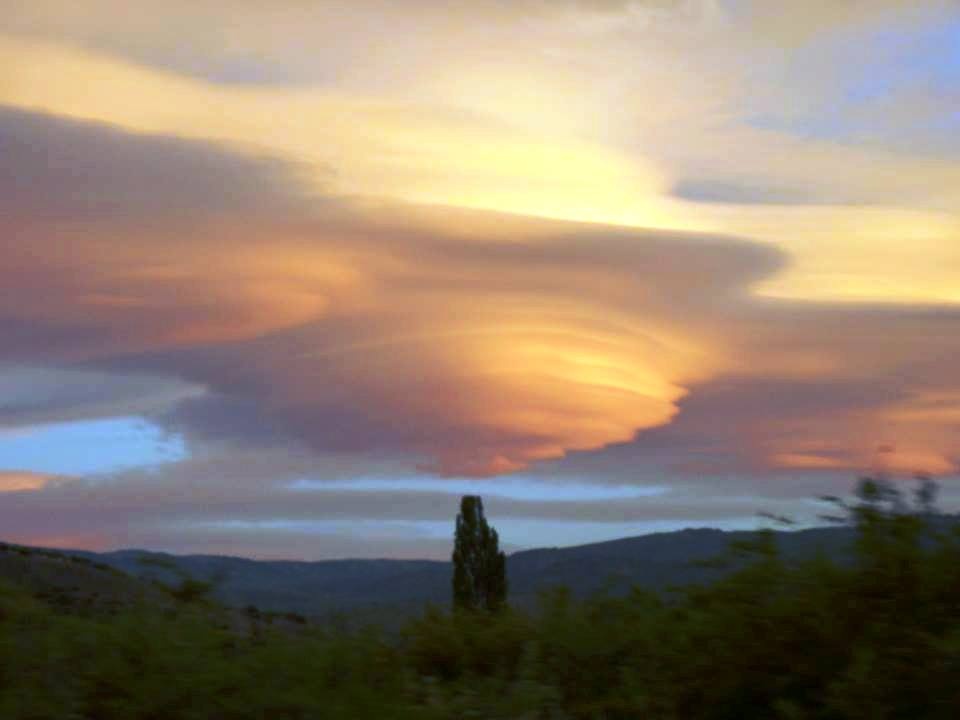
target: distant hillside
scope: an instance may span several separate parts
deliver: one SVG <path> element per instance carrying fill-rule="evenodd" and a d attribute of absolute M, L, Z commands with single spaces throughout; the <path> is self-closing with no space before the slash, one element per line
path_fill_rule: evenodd
<path fill-rule="evenodd" d="M 449 593 L 450 564 L 445 562 L 396 560 L 344 560 L 309 562 L 299 561 L 263 561 L 232 557 L 201 555 L 178 556 L 139 550 L 124 550 L 108 553 L 77 553 L 138 577 L 172 583 L 182 574 L 214 584 L 213 597 L 226 604 L 241 607 L 252 605 L 262 610 L 299 613 L 310 616 L 318 616 L 333 612 L 384 606 L 419 608 L 426 602 L 445 602 Z M 162 567 L 169 562 L 176 570 Z"/>
<path fill-rule="evenodd" d="M 704 566 L 704 562 L 723 556 L 734 543 L 744 542 L 756 537 L 757 532 L 745 531 L 731 532 L 705 528 L 653 534 L 573 547 L 524 551 L 513 554 L 508 563 L 512 594 L 518 599 L 533 595 L 545 588 L 558 585 L 568 587 L 575 595 L 583 596 L 603 590 L 616 594 L 625 592 L 635 585 L 651 590 L 665 590 L 671 587 L 714 580 L 725 572 L 722 568 Z M 781 550 L 788 559 L 811 556 L 820 551 L 836 557 L 845 553 L 853 536 L 852 531 L 844 527 L 825 527 L 805 530 L 775 533 Z"/>
<path fill-rule="evenodd" d="M 214 584 L 214 597 L 225 604 L 319 617 L 338 612 L 366 612 L 375 617 L 378 609 L 402 613 L 419 610 L 425 603 L 447 604 L 452 570 L 450 562 L 397 560 L 261 561 L 231 557 L 200 555 L 179 556 L 136 550 L 101 553 L 69 551 L 74 556 L 117 569 L 132 576 L 172 583 L 185 575 Z M 702 566 L 702 562 L 723 555 L 732 543 L 751 539 L 755 532 L 728 532 L 712 529 L 691 529 L 564 548 L 538 549 L 516 552 L 507 559 L 511 602 L 523 605 L 531 604 L 542 589 L 565 585 L 578 597 L 604 590 L 618 595 L 635 585 L 652 590 L 665 590 L 672 586 L 711 581 L 724 573 L 722 569 Z M 775 533 L 783 553 L 790 558 L 810 556 L 821 550 L 835 557 L 845 554 L 853 533 L 841 526 Z"/>
<path fill-rule="evenodd" d="M 36 597 L 61 610 L 99 612 L 112 612 L 141 599 L 160 606 L 172 602 L 169 594 L 138 577 L 130 575 L 90 554 L 79 554 L 0 543 L 0 578 L 26 590 Z"/>

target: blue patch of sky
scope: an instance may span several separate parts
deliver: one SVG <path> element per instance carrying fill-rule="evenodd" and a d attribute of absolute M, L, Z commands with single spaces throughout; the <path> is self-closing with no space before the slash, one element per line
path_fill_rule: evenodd
<path fill-rule="evenodd" d="M 333 480 L 329 481 L 302 479 L 290 484 L 290 489 L 308 491 L 406 491 L 440 493 L 455 495 L 477 495 L 523 501 L 564 502 L 618 500 L 658 496 L 668 492 L 668 488 L 660 486 L 603 485 L 569 481 L 551 482 L 538 479 L 513 476 L 509 478 L 492 478 L 480 480 L 460 479 L 402 478 L 360 478 L 352 480 Z"/>
<path fill-rule="evenodd" d="M 806 67 L 819 66 L 823 57 L 833 58 L 832 68 L 838 88 L 836 93 L 823 98 L 806 113 L 798 117 L 778 115 L 775 111 L 758 113 L 747 119 L 748 124 L 757 128 L 788 132 L 807 137 L 844 141 L 856 140 L 866 136 L 874 137 L 871 119 L 863 110 L 875 104 L 883 113 L 882 102 L 901 97 L 908 103 L 912 92 L 943 101 L 943 112 L 931 114 L 919 113 L 909 127 L 913 133 L 938 135 L 944 131 L 960 131 L 960 14 L 945 23 L 941 18 L 911 29 L 895 26 L 882 26 L 865 35 L 851 38 L 848 34 L 828 35 L 799 50 L 789 61 L 784 71 L 788 84 L 793 76 L 802 76 Z M 921 136 L 912 139 L 918 146 L 924 144 Z"/>
<path fill-rule="evenodd" d="M 618 522 L 559 520 L 536 518 L 509 518 L 491 519 L 491 524 L 497 529 L 502 545 L 509 548 L 518 549 L 553 547 L 566 547 L 606 541 L 662 532 L 671 532 L 689 528 L 699 528 L 708 527 L 723 530 L 757 530 L 764 524 L 755 516 L 709 520 L 651 520 Z M 448 522 L 447 536 L 452 531 Z"/>
<path fill-rule="evenodd" d="M 393 539 L 400 537 L 423 539 L 445 538 L 452 537 L 453 521 L 425 521 L 358 518 L 326 520 L 310 520 L 270 519 L 265 518 L 257 520 L 240 520 L 228 519 L 185 523 L 184 527 L 213 529 L 218 530 L 253 530 L 286 533 L 347 536 L 356 535 L 368 539 Z"/>
<path fill-rule="evenodd" d="M 852 100 L 864 100 L 879 97 L 905 84 L 917 84 L 934 93 L 955 92 L 960 81 L 960 15 L 952 22 L 927 26 L 915 33 L 889 28 L 878 31 L 869 38 L 869 44 L 877 61 L 858 68 L 846 90 L 847 97 Z"/>
<path fill-rule="evenodd" d="M 119 417 L 99 420 L 49 424 L 0 433 L 0 470 L 17 470 L 51 474 L 82 475 L 112 472 L 133 467 L 154 465 L 181 459 L 186 455 L 182 441 L 165 433 L 160 429 L 137 417 Z"/>
<path fill-rule="evenodd" d="M 725 530 L 757 530 L 765 524 L 755 516 L 708 520 L 659 520 L 618 522 L 562 520 L 516 517 L 489 518 L 491 525 L 498 530 L 501 547 L 509 552 L 535 548 L 566 547 L 619 539 L 660 532 L 670 532 L 692 527 L 707 527 Z M 225 531 L 236 530 L 254 530 L 262 532 L 303 534 L 323 536 L 336 535 L 347 537 L 354 536 L 386 541 L 400 538 L 414 540 L 453 540 L 454 521 L 409 521 L 362 519 L 306 521 L 302 520 L 264 519 L 260 520 L 225 520 L 195 523 L 189 526 Z"/>

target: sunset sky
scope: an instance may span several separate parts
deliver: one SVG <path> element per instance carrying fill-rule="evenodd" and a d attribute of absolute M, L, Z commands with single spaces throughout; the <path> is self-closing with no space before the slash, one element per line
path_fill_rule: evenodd
<path fill-rule="evenodd" d="M 448 557 L 459 495 L 479 492 L 506 548 L 572 544 L 689 526 L 756 527 L 758 510 L 814 521 L 819 494 L 845 492 L 862 472 L 931 473 L 942 480 L 949 509 L 960 464 L 960 2 L 949 0 L 178 0 L 163 2 L 34 0 L 5 6 L 0 25 L 0 538 L 24 543 L 102 549 L 132 547 L 277 558 Z"/>

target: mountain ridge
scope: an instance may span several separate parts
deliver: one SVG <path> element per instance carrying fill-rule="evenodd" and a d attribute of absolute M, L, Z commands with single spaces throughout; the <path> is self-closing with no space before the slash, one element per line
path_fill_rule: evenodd
<path fill-rule="evenodd" d="M 452 566 L 449 561 L 400 559 L 264 560 L 225 555 L 197 554 L 182 555 L 132 548 L 103 552 L 65 549 L 60 552 L 105 565 L 139 578 L 170 583 L 188 577 L 213 584 L 213 598 L 228 605 L 320 617 L 343 613 L 417 613 L 428 603 L 444 606 L 449 603 Z M 511 603 L 531 607 L 541 592 L 562 585 L 574 595 L 582 597 L 599 592 L 623 594 L 635 586 L 660 593 L 676 586 L 710 582 L 722 576 L 725 570 L 707 562 L 725 554 L 731 545 L 755 538 L 759 530 L 726 531 L 713 528 L 687 528 L 565 547 L 548 547 L 519 550 L 508 555 L 507 564 Z M 848 551 L 853 531 L 846 526 L 826 526 L 773 532 L 777 543 L 786 558 L 797 559 L 823 552 L 836 556 Z"/>

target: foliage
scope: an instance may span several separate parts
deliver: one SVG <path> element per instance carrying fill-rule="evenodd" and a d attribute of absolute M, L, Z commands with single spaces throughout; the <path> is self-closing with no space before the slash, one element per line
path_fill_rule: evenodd
<path fill-rule="evenodd" d="M 454 608 L 465 610 L 485 610 L 494 611 L 500 609 L 506 601 L 507 589 L 505 554 L 499 550 L 499 538 L 496 530 L 489 527 L 484 514 L 482 499 L 478 496 L 464 496 L 461 501 L 461 508 L 456 520 L 455 542 L 452 558 L 454 567 L 452 583 Z"/>
<path fill-rule="evenodd" d="M 960 702 L 960 538 L 952 523 L 922 501 L 912 507 L 887 481 L 864 479 L 854 502 L 835 501 L 841 520 L 856 528 L 855 556 L 840 562 L 823 556 L 791 562 L 782 557 L 773 533 L 758 533 L 754 540 L 731 549 L 739 569 L 721 581 L 663 596 L 635 589 L 628 597 L 597 596 L 580 602 L 561 589 L 542 594 L 539 608 L 530 612 L 504 606 L 497 613 L 451 612 L 430 608 L 395 638 L 371 629 L 329 629 L 256 611 L 232 611 L 209 602 L 134 603 L 114 614 L 69 612 L 14 586 L 0 587 L 0 717 L 16 720 L 51 718 L 245 718 L 422 718 L 429 720 L 469 718 L 715 720 L 754 718 L 790 720 L 926 719 L 955 718 Z"/>

